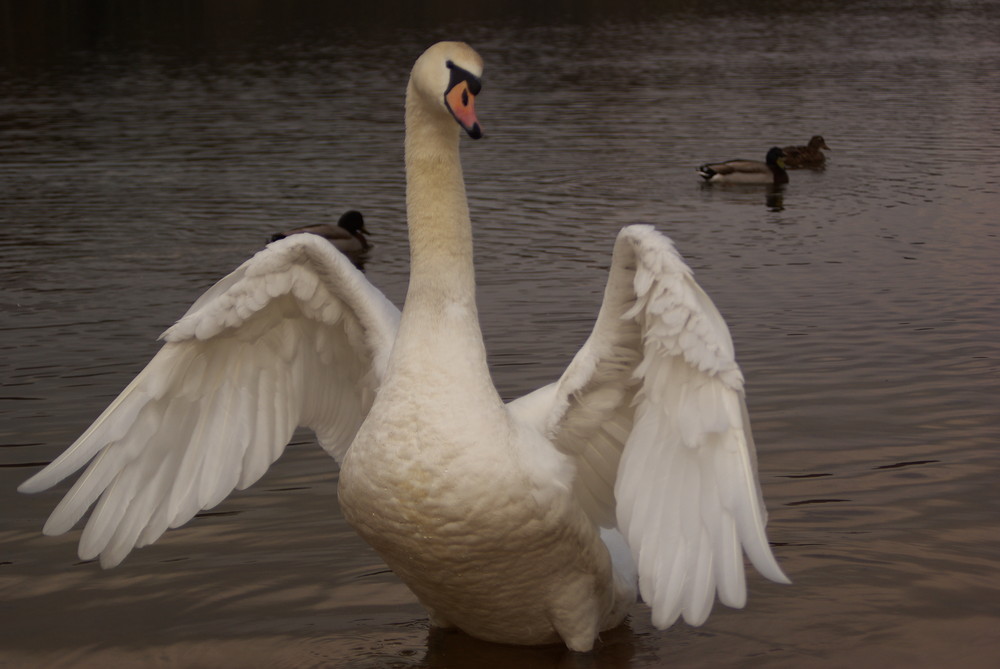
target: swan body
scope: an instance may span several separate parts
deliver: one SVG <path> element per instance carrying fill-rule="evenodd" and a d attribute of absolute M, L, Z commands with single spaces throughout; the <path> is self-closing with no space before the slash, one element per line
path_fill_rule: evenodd
<path fill-rule="evenodd" d="M 701 165 L 696 171 L 707 181 L 713 183 L 744 184 L 771 184 L 778 185 L 788 183 L 788 175 L 784 168 L 784 153 L 779 147 L 772 147 L 768 152 L 764 162 L 739 159 L 718 163 L 712 163 Z"/>
<path fill-rule="evenodd" d="M 317 235 L 325 239 L 342 252 L 348 254 L 357 254 L 368 250 L 372 246 L 365 235 L 371 234 L 366 230 L 362 214 L 355 210 L 350 210 L 341 215 L 336 225 L 326 224 L 318 224 L 300 227 L 272 235 L 271 241 L 277 241 L 294 234 L 306 233 Z"/>
<path fill-rule="evenodd" d="M 785 167 L 790 168 L 815 168 L 822 167 L 825 163 L 826 158 L 822 150 L 832 150 L 826 144 L 824 139 L 821 135 L 816 135 L 811 138 L 807 145 L 793 146 L 783 147 Z"/>
<path fill-rule="evenodd" d="M 562 641 L 572 650 L 589 651 L 600 631 L 620 624 L 640 592 L 660 629 L 682 616 L 693 625 L 705 621 L 716 597 L 737 608 L 746 601 L 742 551 L 767 578 L 787 583 L 769 548 L 741 377 L 726 324 L 667 238 L 646 225 L 626 226 L 616 239 L 605 297 L 592 333 L 558 380 L 510 403 L 503 403 L 491 381 L 476 309 L 470 221 L 459 157 L 459 125 L 474 139 L 482 135 L 473 104 L 483 67 L 479 56 L 464 43 L 444 42 L 429 48 L 413 65 L 406 103 L 407 216 L 411 250 L 411 278 L 402 314 L 341 254 L 316 235 L 294 235 L 269 245 L 209 290 L 162 336 L 166 344 L 121 395 L 69 449 L 19 488 L 24 492 L 39 492 L 90 463 L 48 520 L 46 534 L 65 533 L 97 501 L 80 541 L 80 556 L 113 567 L 129 553 L 258 479 L 283 450 L 297 424 L 313 428 L 321 445 L 341 464 L 338 494 L 346 518 L 422 601 L 434 625 L 455 626 L 481 639 L 522 645 Z"/>

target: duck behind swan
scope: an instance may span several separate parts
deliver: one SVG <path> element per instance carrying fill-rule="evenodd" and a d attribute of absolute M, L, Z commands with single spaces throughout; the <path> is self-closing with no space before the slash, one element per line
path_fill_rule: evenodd
<path fill-rule="evenodd" d="M 359 211 L 350 210 L 341 215 L 336 225 L 324 223 L 305 226 L 296 228 L 272 235 L 270 241 L 274 242 L 295 234 L 311 234 L 318 235 L 334 245 L 338 250 L 346 254 L 357 254 L 369 250 L 371 245 L 366 236 L 371 233 L 365 228 L 363 215 Z"/>
<path fill-rule="evenodd" d="M 507 404 L 501 400 L 490 378 L 476 309 L 471 226 L 459 156 L 459 127 L 474 139 L 482 135 L 473 104 L 481 86 L 482 60 L 468 45 L 446 41 L 429 48 L 415 63 L 407 90 L 405 155 L 411 278 L 402 314 L 340 253 L 315 235 L 296 235 L 273 243 L 207 291 L 165 335 L 163 349 L 68 451 L 22 485 L 22 492 L 39 492 L 91 462 L 45 524 L 46 534 L 65 533 L 99 499 L 81 537 L 79 555 L 108 567 L 225 498 L 232 489 L 252 485 L 281 453 L 297 425 L 308 426 L 341 466 L 338 494 L 346 518 L 414 592 L 436 625 L 453 626 L 481 639 L 518 645 L 562 641 L 573 650 L 588 651 L 601 631 L 620 624 L 640 591 L 660 629 L 680 617 L 697 626 L 707 618 L 716 596 L 728 606 L 742 607 L 746 597 L 742 552 L 771 580 L 788 582 L 770 551 L 740 373 L 726 324 L 667 239 L 648 226 L 628 226 L 617 235 L 605 297 L 593 331 L 559 380 Z"/>

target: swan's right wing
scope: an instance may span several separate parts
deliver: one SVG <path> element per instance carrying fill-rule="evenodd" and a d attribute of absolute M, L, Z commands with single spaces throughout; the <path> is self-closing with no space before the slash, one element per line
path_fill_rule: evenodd
<path fill-rule="evenodd" d="M 513 415 L 537 428 L 574 462 L 573 492 L 581 508 L 601 527 L 618 527 L 626 539 L 637 568 L 642 597 L 653 609 L 653 624 L 663 629 L 681 615 L 691 624 L 700 625 L 710 612 L 716 593 L 725 604 L 741 608 L 746 596 L 742 556 L 744 550 L 761 573 L 777 582 L 788 582 L 770 551 L 765 531 L 766 513 L 757 478 L 754 446 L 744 400 L 743 381 L 727 326 L 669 240 L 647 225 L 626 226 L 618 235 L 604 300 L 592 333 L 559 380 L 509 404 Z"/>
<path fill-rule="evenodd" d="M 200 510 L 219 504 L 234 488 L 243 489 L 257 480 L 283 451 L 297 425 L 314 429 L 323 447 L 340 460 L 370 407 L 383 374 L 398 325 L 399 311 L 328 241 L 314 235 L 296 235 L 269 245 L 202 295 L 176 324 L 164 333 L 165 345 L 120 395 L 71 447 L 18 488 L 22 493 L 43 491 L 90 462 L 89 466 L 53 512 L 43 530 L 50 535 L 65 533 L 99 497 L 81 538 L 79 553 L 84 560 L 100 556 L 104 568 L 118 564 L 133 548 L 154 542 L 167 528 L 183 525 Z"/>

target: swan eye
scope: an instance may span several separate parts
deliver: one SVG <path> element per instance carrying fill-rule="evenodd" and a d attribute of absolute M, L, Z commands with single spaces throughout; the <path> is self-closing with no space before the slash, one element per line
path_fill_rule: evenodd
<path fill-rule="evenodd" d="M 472 96 L 480 94 L 482 84 L 479 77 L 449 60 L 445 63 L 450 72 L 450 80 L 448 86 L 449 91 L 462 81 L 464 81 L 468 84 L 469 90 Z"/>
<path fill-rule="evenodd" d="M 474 105 L 474 97 L 481 89 L 481 83 L 478 77 L 449 61 L 447 65 L 451 71 L 450 81 L 444 97 L 445 105 L 455 119 L 474 140 L 482 137 L 482 132 L 475 114 Z"/>

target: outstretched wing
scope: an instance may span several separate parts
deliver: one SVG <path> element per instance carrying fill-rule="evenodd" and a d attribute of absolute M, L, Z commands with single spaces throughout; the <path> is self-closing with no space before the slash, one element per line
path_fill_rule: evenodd
<path fill-rule="evenodd" d="M 340 460 L 370 407 L 384 371 L 398 325 L 399 311 L 341 254 L 325 240 L 315 235 L 296 235 L 269 245 L 202 295 L 186 314 L 161 337 L 167 342 L 142 371 L 72 446 L 18 489 L 23 492 L 39 492 L 91 463 L 47 520 L 44 532 L 53 536 L 68 531 L 100 497 L 80 540 L 79 554 L 83 560 L 99 556 L 103 567 L 116 566 L 133 548 L 154 542 L 167 528 L 183 525 L 200 510 L 219 504 L 234 488 L 242 489 L 254 483 L 282 453 L 297 425 L 314 429 L 323 447 Z"/>
<path fill-rule="evenodd" d="M 511 410 L 540 427 L 560 450 L 572 456 L 577 466 L 574 491 L 582 507 L 599 525 L 619 528 L 625 536 L 638 569 L 642 597 L 653 609 L 653 623 L 662 628 L 671 625 L 682 612 L 687 622 L 697 625 L 707 618 L 717 591 L 724 604 L 741 608 L 746 596 L 742 557 L 744 549 L 760 573 L 777 582 L 788 582 L 772 556 L 765 534 L 766 515 L 757 478 L 755 454 L 743 393 L 743 377 L 735 361 L 732 342 L 725 322 L 669 240 L 648 226 L 638 225 L 623 229 L 617 239 L 605 297 L 594 330 L 559 381 L 511 403 Z"/>

